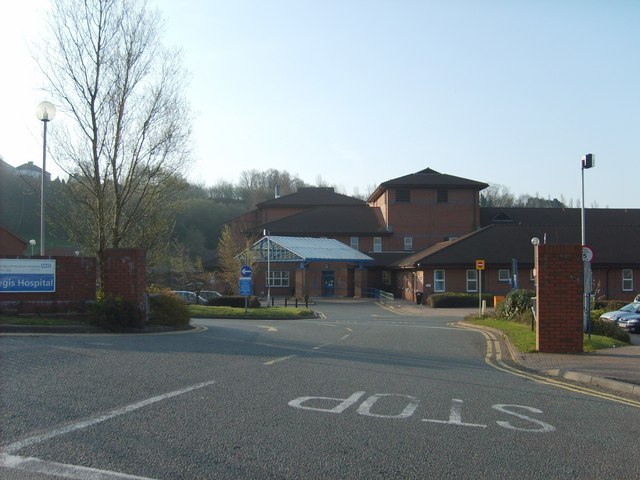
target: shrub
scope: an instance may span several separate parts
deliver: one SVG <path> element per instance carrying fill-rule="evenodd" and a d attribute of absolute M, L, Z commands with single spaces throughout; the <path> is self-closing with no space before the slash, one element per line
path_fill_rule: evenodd
<path fill-rule="evenodd" d="M 223 296 L 219 297 L 211 298 L 207 303 L 207 305 L 212 306 L 222 306 L 240 308 L 245 308 L 245 296 Z M 257 296 L 249 296 L 247 304 L 248 308 L 260 308 L 261 305 L 259 301 Z"/>
<path fill-rule="evenodd" d="M 612 338 L 628 343 L 630 343 L 629 333 L 619 327 L 613 323 L 598 319 L 600 318 L 594 319 L 592 317 L 592 334 L 596 335 L 600 335 Z"/>
<path fill-rule="evenodd" d="M 149 304 L 150 314 L 149 319 L 150 323 L 156 325 L 180 327 L 185 327 L 189 325 L 190 317 L 188 307 L 182 301 L 172 294 L 154 294 L 149 296 Z"/>
<path fill-rule="evenodd" d="M 479 300 L 477 294 L 467 293 L 458 293 L 447 292 L 430 295 L 426 300 L 426 304 L 433 308 L 467 308 L 478 307 Z M 481 297 L 490 305 L 493 300 L 493 295 L 485 294 Z"/>
<path fill-rule="evenodd" d="M 93 324 L 110 331 L 125 331 L 134 328 L 141 328 L 145 322 L 141 311 L 136 305 L 119 297 L 108 296 L 99 298 L 90 308 L 89 316 Z"/>
<path fill-rule="evenodd" d="M 535 294 L 532 290 L 518 289 L 510 292 L 506 297 L 504 301 L 497 306 L 496 312 L 499 317 L 514 321 L 522 321 L 521 319 L 525 312 L 530 312 L 533 305 L 533 298 Z"/>

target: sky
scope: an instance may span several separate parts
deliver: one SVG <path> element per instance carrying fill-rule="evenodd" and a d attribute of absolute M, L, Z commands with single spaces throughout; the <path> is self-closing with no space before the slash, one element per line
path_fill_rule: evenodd
<path fill-rule="evenodd" d="M 190 81 L 185 91 L 194 113 L 191 181 L 210 187 L 221 181 L 237 183 L 242 171 L 276 169 L 296 175 L 311 185 L 335 185 L 344 194 L 366 194 L 382 182 L 429 168 L 443 173 L 506 187 L 516 196 L 524 194 L 560 199 L 573 206 L 580 206 L 582 172 L 584 176 L 585 206 L 605 208 L 639 208 L 638 179 L 640 152 L 640 0 L 181 0 L 149 0 L 165 17 L 164 43 L 181 48 Z M 27 45 L 43 38 L 43 15 L 51 0 L 31 0 L 27 2 L 2 2 L 0 13 L 1 76 L 0 156 L 11 165 L 42 161 L 42 126 L 34 114 L 38 102 L 49 99 L 41 90 L 44 81 L 35 68 Z M 596 167 L 581 172 L 581 156 L 594 153 Z M 46 165 L 55 177 L 62 174 L 54 165 Z"/>

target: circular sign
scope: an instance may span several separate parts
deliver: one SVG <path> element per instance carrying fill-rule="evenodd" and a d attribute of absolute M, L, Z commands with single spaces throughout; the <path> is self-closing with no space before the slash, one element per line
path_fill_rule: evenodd
<path fill-rule="evenodd" d="M 586 246 L 582 246 L 582 258 L 583 262 L 590 262 L 593 260 L 594 256 L 593 250 L 590 247 Z"/>
<path fill-rule="evenodd" d="M 246 265 L 244 265 L 243 267 L 242 265 L 240 272 L 243 278 L 244 277 L 250 277 L 252 273 L 252 269 L 250 266 Z"/>

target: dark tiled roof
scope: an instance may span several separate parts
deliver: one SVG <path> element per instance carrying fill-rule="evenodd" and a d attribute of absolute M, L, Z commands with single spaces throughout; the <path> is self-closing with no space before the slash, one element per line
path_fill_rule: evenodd
<path fill-rule="evenodd" d="M 366 202 L 356 198 L 341 194 L 336 193 L 332 187 L 301 187 L 294 193 L 262 202 L 257 205 L 258 208 L 289 207 L 335 206 L 365 206 Z"/>
<path fill-rule="evenodd" d="M 504 224 L 488 226 L 478 231 L 450 242 L 444 242 L 407 257 L 396 263 L 396 267 L 410 267 L 417 263 L 422 265 L 455 266 L 469 265 L 472 269 L 477 259 L 484 259 L 488 265 L 508 265 L 513 257 L 523 264 L 533 265 L 533 248 L 530 240 L 535 237 L 549 244 L 581 244 L 581 230 L 579 225 L 546 225 Z M 587 224 L 586 233 L 587 243 L 594 251 L 594 265 L 613 265 L 639 268 L 640 264 L 640 225 L 591 225 Z"/>
<path fill-rule="evenodd" d="M 512 208 L 482 207 L 480 210 L 481 226 L 487 226 L 491 224 L 514 224 L 537 225 L 581 225 L 581 209 L 577 208 Z M 592 209 L 586 208 L 585 213 L 586 225 L 640 225 L 640 209 Z"/>
<path fill-rule="evenodd" d="M 259 227 L 268 229 L 273 235 L 302 236 L 338 236 L 347 235 L 351 236 L 366 235 L 384 235 L 388 234 L 382 215 L 379 208 L 372 208 L 363 203 L 359 206 L 325 206 L 313 208 L 269 223 Z"/>
<path fill-rule="evenodd" d="M 429 168 L 427 168 L 418 172 L 393 179 L 381 183 L 369 198 L 370 202 L 374 201 L 386 190 L 390 188 L 447 188 L 470 189 L 481 190 L 488 187 L 488 184 L 476 181 L 441 173 Z"/>

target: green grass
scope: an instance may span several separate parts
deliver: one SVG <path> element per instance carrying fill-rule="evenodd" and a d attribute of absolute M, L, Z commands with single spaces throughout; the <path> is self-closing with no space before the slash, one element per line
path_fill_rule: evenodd
<path fill-rule="evenodd" d="M 536 332 L 531 330 L 531 325 L 501 319 L 469 317 L 464 320 L 475 325 L 490 327 L 501 331 L 506 335 L 517 350 L 524 353 L 536 351 Z M 596 350 L 624 346 L 629 344 L 608 337 L 596 335 L 591 335 L 590 341 L 587 335 L 584 335 L 583 348 L 583 352 L 591 352 Z"/>
<path fill-rule="evenodd" d="M 37 316 L 10 316 L 0 315 L 0 324 L 7 325 L 41 326 L 65 326 L 82 324 L 82 322 L 71 320 L 66 318 Z"/>
<path fill-rule="evenodd" d="M 245 308 L 196 305 L 188 305 L 189 314 L 193 318 L 234 318 L 257 319 L 287 319 L 308 318 L 314 315 L 312 311 L 306 308 L 284 307 L 247 308 L 245 313 Z"/>

